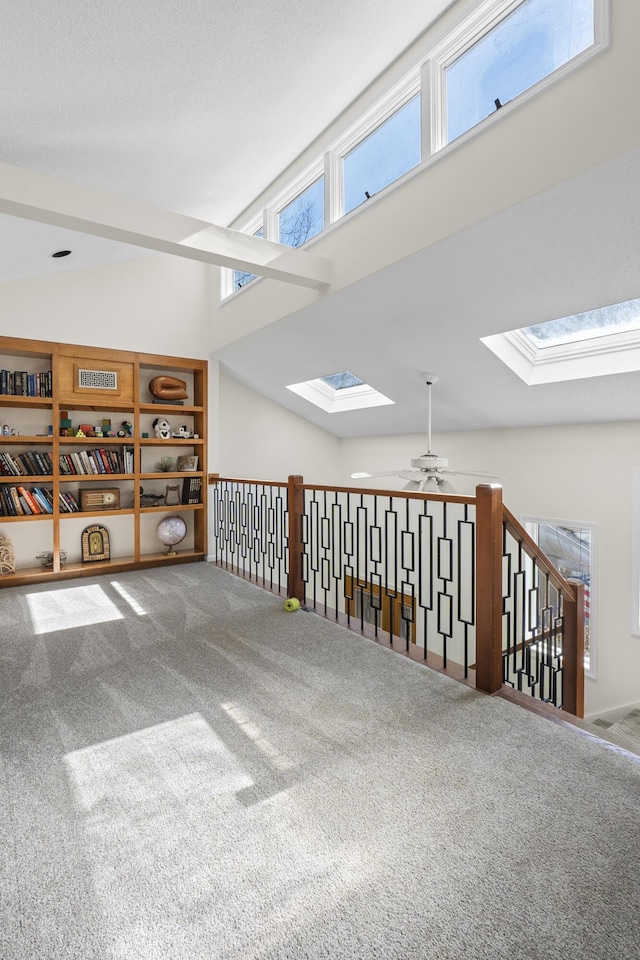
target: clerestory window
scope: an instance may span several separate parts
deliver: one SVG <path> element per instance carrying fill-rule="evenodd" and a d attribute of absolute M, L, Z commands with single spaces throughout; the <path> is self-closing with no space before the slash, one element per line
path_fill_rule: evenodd
<path fill-rule="evenodd" d="M 344 213 L 347 213 L 396 180 L 421 162 L 421 126 L 420 111 L 421 99 L 419 93 L 345 155 L 343 161 Z"/>
<path fill-rule="evenodd" d="M 280 243 L 296 248 L 301 246 L 324 228 L 324 176 L 321 176 L 279 212 L 278 219 L 278 239 Z"/>
<path fill-rule="evenodd" d="M 447 141 L 452 141 L 485 118 L 511 101 L 595 43 L 594 0 L 526 0 L 445 68 L 446 94 Z"/>

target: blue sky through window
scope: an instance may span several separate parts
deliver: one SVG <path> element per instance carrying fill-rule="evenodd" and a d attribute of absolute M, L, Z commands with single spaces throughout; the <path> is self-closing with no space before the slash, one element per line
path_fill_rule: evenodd
<path fill-rule="evenodd" d="M 299 247 L 324 228 L 324 176 L 322 176 L 292 201 L 280 212 L 278 220 L 279 242 L 295 248 Z"/>
<path fill-rule="evenodd" d="M 417 165 L 421 159 L 420 95 L 417 95 L 347 154 L 343 161 L 344 185 L 344 212 L 347 213 L 367 199 L 365 191 L 373 195 Z"/>
<path fill-rule="evenodd" d="M 594 0 L 528 0 L 446 69 L 447 139 L 451 141 L 495 111 L 497 97 L 503 106 L 594 43 Z"/>

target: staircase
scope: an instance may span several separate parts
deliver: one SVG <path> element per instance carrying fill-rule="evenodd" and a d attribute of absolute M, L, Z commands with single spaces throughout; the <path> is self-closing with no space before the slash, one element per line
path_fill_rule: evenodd
<path fill-rule="evenodd" d="M 613 723 L 600 718 L 590 722 L 584 722 L 584 728 L 601 738 L 610 742 L 630 752 L 640 756 L 640 709 L 634 709 L 621 719 Z"/>

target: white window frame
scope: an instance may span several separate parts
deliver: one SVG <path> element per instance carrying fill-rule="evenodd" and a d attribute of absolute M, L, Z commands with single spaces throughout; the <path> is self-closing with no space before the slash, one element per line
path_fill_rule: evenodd
<path fill-rule="evenodd" d="M 590 653 L 589 668 L 585 670 L 585 676 L 595 680 L 597 676 L 599 581 L 599 524 L 595 522 L 573 520 L 551 517 L 528 515 L 524 515 L 519 518 L 522 525 L 532 538 L 537 542 L 535 527 L 542 524 L 573 529 L 589 529 L 591 536 L 589 630 Z M 638 491 L 640 496 L 640 471 L 638 471 Z"/>
<path fill-rule="evenodd" d="M 321 177 L 325 174 L 324 187 L 324 194 L 326 198 L 327 186 L 325 171 L 324 157 L 322 156 L 313 161 L 303 172 L 286 186 L 272 201 L 265 212 L 265 237 L 279 243 L 279 215 L 288 205 L 294 201 L 310 187 Z M 313 240 L 317 234 L 299 247 L 294 249 L 300 249 Z M 324 203 L 325 219 L 323 230 L 326 226 L 326 199 Z"/>
<path fill-rule="evenodd" d="M 484 0 L 473 12 L 462 15 L 458 23 L 434 49 L 429 58 L 429 76 L 431 100 L 431 119 L 430 141 L 432 153 L 438 152 L 451 145 L 462 143 L 480 128 L 509 112 L 516 105 L 522 104 L 573 71 L 609 44 L 609 0 L 594 0 L 594 43 L 575 57 L 553 71 L 513 99 L 450 142 L 447 135 L 446 69 L 523 4 L 527 0 Z"/>
<path fill-rule="evenodd" d="M 220 299 L 224 300 L 245 289 L 245 285 L 236 289 L 234 282 L 234 278 L 236 270 L 233 268 L 220 268 Z M 266 238 L 266 234 L 264 228 L 266 212 L 262 211 L 255 215 L 240 228 L 239 232 L 251 235 L 255 235 L 260 228 L 263 228 L 263 233 Z M 258 274 L 255 279 L 251 281 L 251 285 L 261 278 Z"/>
<path fill-rule="evenodd" d="M 334 141 L 328 149 L 330 177 L 333 188 L 330 195 L 330 224 L 346 216 L 344 209 L 344 187 L 343 164 L 345 156 L 366 139 L 417 95 L 421 95 L 420 119 L 422 132 L 426 124 L 424 98 L 421 88 L 421 67 L 415 67 L 381 97 L 339 138 Z M 414 169 L 421 165 L 425 158 L 422 150 L 424 143 L 421 133 L 421 159 Z M 386 186 L 383 190 L 397 183 L 401 177 Z"/>

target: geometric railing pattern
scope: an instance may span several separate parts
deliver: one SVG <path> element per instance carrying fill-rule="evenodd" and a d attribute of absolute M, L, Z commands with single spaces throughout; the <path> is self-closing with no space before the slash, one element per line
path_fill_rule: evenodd
<path fill-rule="evenodd" d="M 504 684 L 581 717 L 583 713 L 584 665 L 584 585 L 564 580 L 501 501 L 501 487 L 480 484 L 474 497 L 308 485 L 294 475 L 286 483 L 226 478 L 210 475 L 213 562 L 282 596 L 296 597 L 304 608 L 332 618 L 492 694 Z"/>

